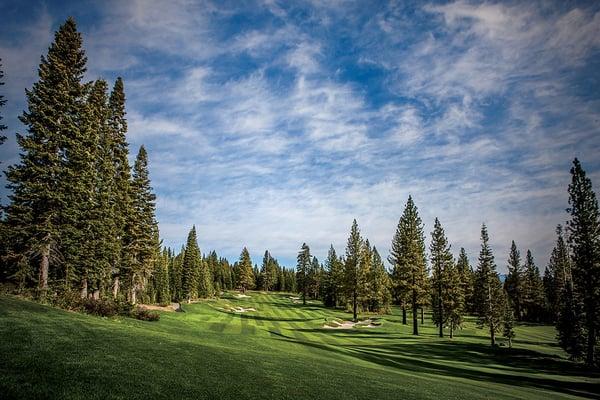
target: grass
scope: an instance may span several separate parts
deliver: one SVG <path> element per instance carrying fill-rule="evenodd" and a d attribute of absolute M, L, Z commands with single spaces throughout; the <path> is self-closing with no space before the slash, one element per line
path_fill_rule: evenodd
<path fill-rule="evenodd" d="M 252 292 L 250 298 L 239 299 L 231 297 L 183 306 L 185 313 L 162 313 L 160 322 L 146 322 L 129 319 L 108 319 L 63 311 L 11 296 L 0 295 L 0 398 L 129 399 L 185 398 L 284 399 L 359 399 L 570 398 L 583 397 L 600 398 L 600 373 L 585 373 L 581 367 L 566 360 L 563 351 L 555 345 L 553 327 L 536 325 L 517 326 L 513 351 L 506 348 L 491 349 L 484 331 L 476 328 L 471 319 L 453 340 L 437 338 L 435 327 L 426 319 L 419 337 L 411 336 L 411 327 L 402 325 L 398 311 L 379 319 L 381 326 L 374 328 L 322 329 L 326 321 L 350 319 L 349 314 L 324 308 L 319 304 L 294 304 L 287 294 L 268 294 Z M 224 311 L 229 306 L 254 307 L 257 312 L 235 313 Z"/>

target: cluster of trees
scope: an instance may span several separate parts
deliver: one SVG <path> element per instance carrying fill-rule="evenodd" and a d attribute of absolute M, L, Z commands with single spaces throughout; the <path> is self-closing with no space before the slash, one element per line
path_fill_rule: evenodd
<path fill-rule="evenodd" d="M 98 298 L 107 295 L 135 302 L 139 293 L 144 292 L 156 262 L 159 246 L 158 229 L 155 217 L 155 198 L 150 185 L 147 154 L 143 146 L 139 150 L 132 170 L 129 164 L 126 137 L 125 98 L 122 79 L 117 79 L 110 93 L 106 81 L 83 82 L 87 59 L 82 48 L 82 39 L 73 19 L 68 19 L 58 30 L 46 56 L 42 58 L 38 69 L 39 79 L 26 93 L 28 104 L 20 119 L 27 128 L 27 135 L 16 135 L 20 150 L 20 163 L 7 167 L 6 176 L 11 193 L 2 224 L 4 239 L 2 249 L 2 277 L 14 279 L 23 288 L 35 286 L 41 296 L 77 291 L 84 297 Z"/>
<path fill-rule="evenodd" d="M 346 307 L 352 310 L 355 321 L 359 311 L 372 312 L 388 312 L 391 302 L 391 297 L 389 277 L 379 253 L 375 247 L 370 245 L 369 240 L 361 237 L 357 222 L 354 219 L 344 256 L 339 258 L 332 244 L 329 250 L 325 265 L 321 265 L 316 257 L 311 256 L 310 249 L 306 243 L 303 244 L 297 258 L 296 280 L 304 305 L 307 298 L 322 299 L 327 306 L 336 307 Z"/>
<path fill-rule="evenodd" d="M 243 248 L 239 260 L 232 265 L 225 257 L 219 257 L 214 250 L 203 256 L 198 245 L 196 228 L 192 227 L 188 235 L 187 243 L 177 255 L 170 248 L 164 248 L 152 278 L 146 302 L 167 303 L 173 301 L 188 301 L 219 296 L 222 291 L 237 289 L 243 291 L 250 289 L 255 289 L 267 291 L 283 291 L 292 292 L 296 291 L 296 282 L 294 270 L 280 266 L 277 260 L 271 256 L 270 251 L 265 251 L 261 268 L 253 264 L 248 250 Z"/>

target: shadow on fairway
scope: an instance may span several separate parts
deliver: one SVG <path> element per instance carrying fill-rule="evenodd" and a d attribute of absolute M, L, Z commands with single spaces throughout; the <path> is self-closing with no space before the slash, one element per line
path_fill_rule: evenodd
<path fill-rule="evenodd" d="M 499 383 L 508 385 L 550 390 L 570 395 L 600 398 L 600 383 L 592 382 L 567 382 L 546 377 L 530 376 L 522 376 L 521 373 L 534 374 L 548 374 L 568 377 L 581 375 L 596 379 L 600 378 L 600 372 L 589 373 L 581 366 L 559 358 L 546 355 L 530 350 L 492 348 L 487 345 L 455 342 L 429 343 L 398 343 L 387 345 L 329 345 L 297 339 L 278 332 L 268 331 L 278 339 L 324 350 L 338 354 L 353 357 L 384 366 L 415 373 L 421 373 L 467 379 L 478 381 Z M 461 362 L 489 368 L 496 368 L 504 373 L 479 370 L 449 364 L 445 361 Z"/>

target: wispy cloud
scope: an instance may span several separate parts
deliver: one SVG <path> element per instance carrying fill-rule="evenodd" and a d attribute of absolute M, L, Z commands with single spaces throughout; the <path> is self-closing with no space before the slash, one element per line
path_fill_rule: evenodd
<path fill-rule="evenodd" d="M 151 174 L 158 197 L 158 216 L 165 243 L 179 248 L 191 224 L 196 224 L 203 250 L 216 249 L 229 257 L 237 257 L 242 246 L 249 246 L 256 259 L 268 248 L 285 263 L 293 264 L 299 245 L 306 240 L 321 259 L 332 242 L 342 253 L 350 223 L 356 217 L 364 233 L 385 254 L 408 194 L 413 194 L 429 233 L 434 217 L 440 218 L 456 251 L 464 245 L 475 261 L 481 222 L 487 222 L 502 269 L 511 239 L 533 250 L 542 265 L 552 245 L 555 225 L 564 220 L 570 158 L 580 156 L 593 177 L 599 176 L 600 87 L 595 70 L 600 61 L 600 5 L 551 2 L 465 2 L 419 4 L 384 2 L 370 5 L 354 1 L 284 2 L 269 0 L 246 3 L 117 1 L 97 4 L 93 10 L 48 8 L 14 35 L 0 30 L 0 56 L 5 59 L 8 90 L 21 97 L 8 110 L 14 128 L 17 108 L 24 108 L 23 89 L 34 81 L 37 59 L 51 41 L 51 31 L 69 14 L 79 16 L 90 64 L 89 78 L 125 76 L 132 149 L 144 142 L 150 150 Z M 4 158 L 15 159 L 16 149 L 10 144 L 1 149 Z"/>

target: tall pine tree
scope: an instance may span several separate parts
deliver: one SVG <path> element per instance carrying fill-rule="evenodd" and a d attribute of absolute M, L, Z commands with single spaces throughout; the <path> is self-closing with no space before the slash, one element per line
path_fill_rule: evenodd
<path fill-rule="evenodd" d="M 65 164 L 71 155 L 66 153 L 74 138 L 80 136 L 82 109 L 84 102 L 85 88 L 81 82 L 86 69 L 86 59 L 82 46 L 82 39 L 73 19 L 69 18 L 57 31 L 46 57 L 42 57 L 38 71 L 39 79 L 30 90 L 26 90 L 28 108 L 19 119 L 27 127 L 28 135 L 17 135 L 21 159 L 18 165 L 9 167 L 7 174 L 8 186 L 11 191 L 7 225 L 13 236 L 11 254 L 14 261 L 20 268 L 22 276 L 36 277 L 37 286 L 43 293 L 49 288 L 49 277 L 65 281 L 70 275 L 61 267 L 64 256 L 60 247 L 62 242 L 70 239 L 64 235 L 64 211 L 66 203 L 65 192 L 69 184 L 65 176 Z M 36 262 L 36 267 L 29 269 L 29 261 Z"/>
<path fill-rule="evenodd" d="M 413 334 L 418 336 L 417 311 L 427 291 L 427 274 L 423 226 L 416 207 L 410 195 L 404 211 L 399 221 L 395 235 L 392 242 L 389 260 L 393 267 L 392 278 L 396 297 L 402 306 L 403 314 L 403 323 L 406 323 L 406 304 L 411 303 L 413 322 Z"/>
<path fill-rule="evenodd" d="M 439 337 L 443 337 L 443 328 L 449 321 L 449 313 L 450 303 L 455 295 L 452 290 L 451 284 L 453 283 L 453 259 L 445 233 L 437 217 L 435 218 L 434 225 L 434 229 L 431 235 L 432 239 L 430 247 L 430 253 L 432 273 L 432 318 L 435 325 L 438 326 L 438 333 Z"/>
<path fill-rule="evenodd" d="M 358 226 L 357 221 L 353 220 L 349 238 L 348 239 L 346 249 L 346 254 L 344 266 L 344 285 L 346 297 L 351 304 L 353 316 L 353 320 L 357 321 L 358 308 L 360 288 L 360 262 L 363 243 Z"/>
<path fill-rule="evenodd" d="M 481 231 L 481 249 L 477 269 L 475 272 L 475 296 L 477 307 L 478 325 L 485 326 L 489 329 L 491 345 L 496 346 L 496 334 L 501 328 L 502 320 L 504 312 L 503 293 L 502 285 L 496 271 L 496 267 L 492 250 L 489 245 L 489 239 L 486 225 L 483 223 Z"/>
<path fill-rule="evenodd" d="M 508 274 L 504 283 L 504 288 L 514 308 L 517 320 L 520 320 L 522 315 L 523 295 L 523 274 L 521 262 L 520 253 L 514 241 L 512 241 L 508 262 Z"/>
<path fill-rule="evenodd" d="M 244 247 L 241 253 L 240 258 L 238 264 L 237 283 L 237 287 L 241 289 L 245 293 L 249 289 L 253 289 L 255 284 L 255 279 L 252 265 L 252 261 L 249 253 L 246 247 Z"/>
<path fill-rule="evenodd" d="M 312 257 L 310 253 L 310 247 L 305 243 L 303 243 L 297 257 L 296 282 L 297 280 L 298 289 L 302 295 L 302 299 L 304 306 L 306 303 L 306 299 L 310 292 L 310 276 L 309 276 L 312 263 Z"/>
<path fill-rule="evenodd" d="M 571 171 L 572 179 L 568 189 L 570 207 L 568 208 L 571 218 L 568 222 L 568 240 L 571 250 L 573 262 L 572 267 L 573 286 L 573 297 L 580 298 L 583 305 L 584 327 L 586 331 L 586 364 L 591 367 L 595 362 L 595 350 L 597 343 L 597 331 L 600 324 L 600 216 L 597 199 L 592 187 L 592 182 L 586 175 L 578 159 L 575 157 Z"/>

